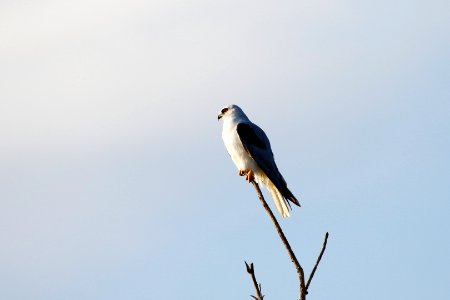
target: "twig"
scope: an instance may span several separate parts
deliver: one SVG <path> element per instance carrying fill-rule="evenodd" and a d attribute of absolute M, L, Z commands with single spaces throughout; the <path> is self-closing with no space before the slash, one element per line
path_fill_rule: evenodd
<path fill-rule="evenodd" d="M 274 215 L 264 198 L 258 184 L 253 180 L 252 183 L 264 208 L 269 215 L 288 253 L 291 259 L 295 266 L 299 279 L 299 300 L 305 300 L 306 295 L 307 291 L 305 284 L 304 273 L 303 269 L 297 259 L 277 220 Z"/>
<path fill-rule="evenodd" d="M 251 275 L 252 279 L 256 292 L 257 296 L 250 295 L 256 300 L 262 300 L 264 299 L 264 295 L 262 295 L 261 284 L 258 284 L 255 276 L 253 263 L 250 264 L 250 267 L 245 261 L 246 268 L 248 273 Z"/>
<path fill-rule="evenodd" d="M 308 294 L 308 289 L 312 279 L 320 262 L 324 252 L 326 248 L 328 237 L 329 236 L 328 232 L 326 232 L 323 244 L 322 249 L 315 264 L 313 268 L 306 284 L 306 294 Z"/>

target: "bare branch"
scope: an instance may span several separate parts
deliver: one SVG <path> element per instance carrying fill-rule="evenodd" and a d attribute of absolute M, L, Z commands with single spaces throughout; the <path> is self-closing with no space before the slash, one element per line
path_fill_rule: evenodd
<path fill-rule="evenodd" d="M 326 232 L 323 244 L 322 249 L 315 264 L 313 268 L 306 284 L 306 294 L 308 293 L 308 289 L 312 279 L 320 262 L 324 252 L 326 248 L 328 237 L 329 236 L 328 232 Z"/>
<path fill-rule="evenodd" d="M 262 293 L 261 284 L 258 284 L 255 276 L 253 263 L 250 264 L 250 267 L 245 261 L 246 268 L 248 273 L 251 275 L 252 279 L 256 292 L 257 296 L 255 296 L 251 295 L 252 298 L 256 300 L 262 300 L 264 299 L 264 295 L 262 295 Z"/>
<path fill-rule="evenodd" d="M 264 198 L 258 184 L 253 180 L 252 183 L 262 204 L 266 211 L 269 215 L 288 253 L 291 260 L 295 266 L 299 279 L 299 300 L 305 300 L 306 295 L 307 291 L 305 284 L 304 272 L 294 253 L 279 224 L 273 213 Z"/>

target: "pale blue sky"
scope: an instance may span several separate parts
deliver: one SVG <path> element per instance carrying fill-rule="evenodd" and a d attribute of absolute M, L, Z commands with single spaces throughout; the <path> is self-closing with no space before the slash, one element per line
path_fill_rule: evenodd
<path fill-rule="evenodd" d="M 243 261 L 254 262 L 266 299 L 295 299 L 297 292 L 296 274 L 251 186 L 239 177 L 222 144 L 217 113 L 225 104 L 238 103 L 269 135 L 279 168 L 304 207 L 293 210 L 291 218 L 280 221 L 298 256 L 308 274 L 321 247 L 324 233 L 330 231 L 329 245 L 310 289 L 309 299 L 446 299 L 450 297 L 450 3 L 446 1 L 169 1 L 82 0 L 78 1 L 0 1 L 0 278 L 0 298 L 10 300 L 247 299 L 254 292 Z"/>

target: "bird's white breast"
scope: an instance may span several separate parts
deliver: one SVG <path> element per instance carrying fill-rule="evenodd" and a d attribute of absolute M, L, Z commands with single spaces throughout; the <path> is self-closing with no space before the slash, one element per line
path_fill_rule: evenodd
<path fill-rule="evenodd" d="M 222 133 L 222 137 L 226 148 L 234 163 L 239 170 L 250 170 L 255 172 L 259 169 L 255 161 L 251 157 L 248 153 L 243 146 L 236 129 L 237 128 L 237 124 L 233 122 L 224 122 Z"/>

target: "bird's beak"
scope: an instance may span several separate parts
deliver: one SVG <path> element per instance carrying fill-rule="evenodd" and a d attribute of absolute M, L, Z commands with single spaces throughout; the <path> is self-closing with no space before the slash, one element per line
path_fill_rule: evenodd
<path fill-rule="evenodd" d="M 219 114 L 218 116 L 218 120 L 220 120 L 223 116 L 223 114 Z"/>

